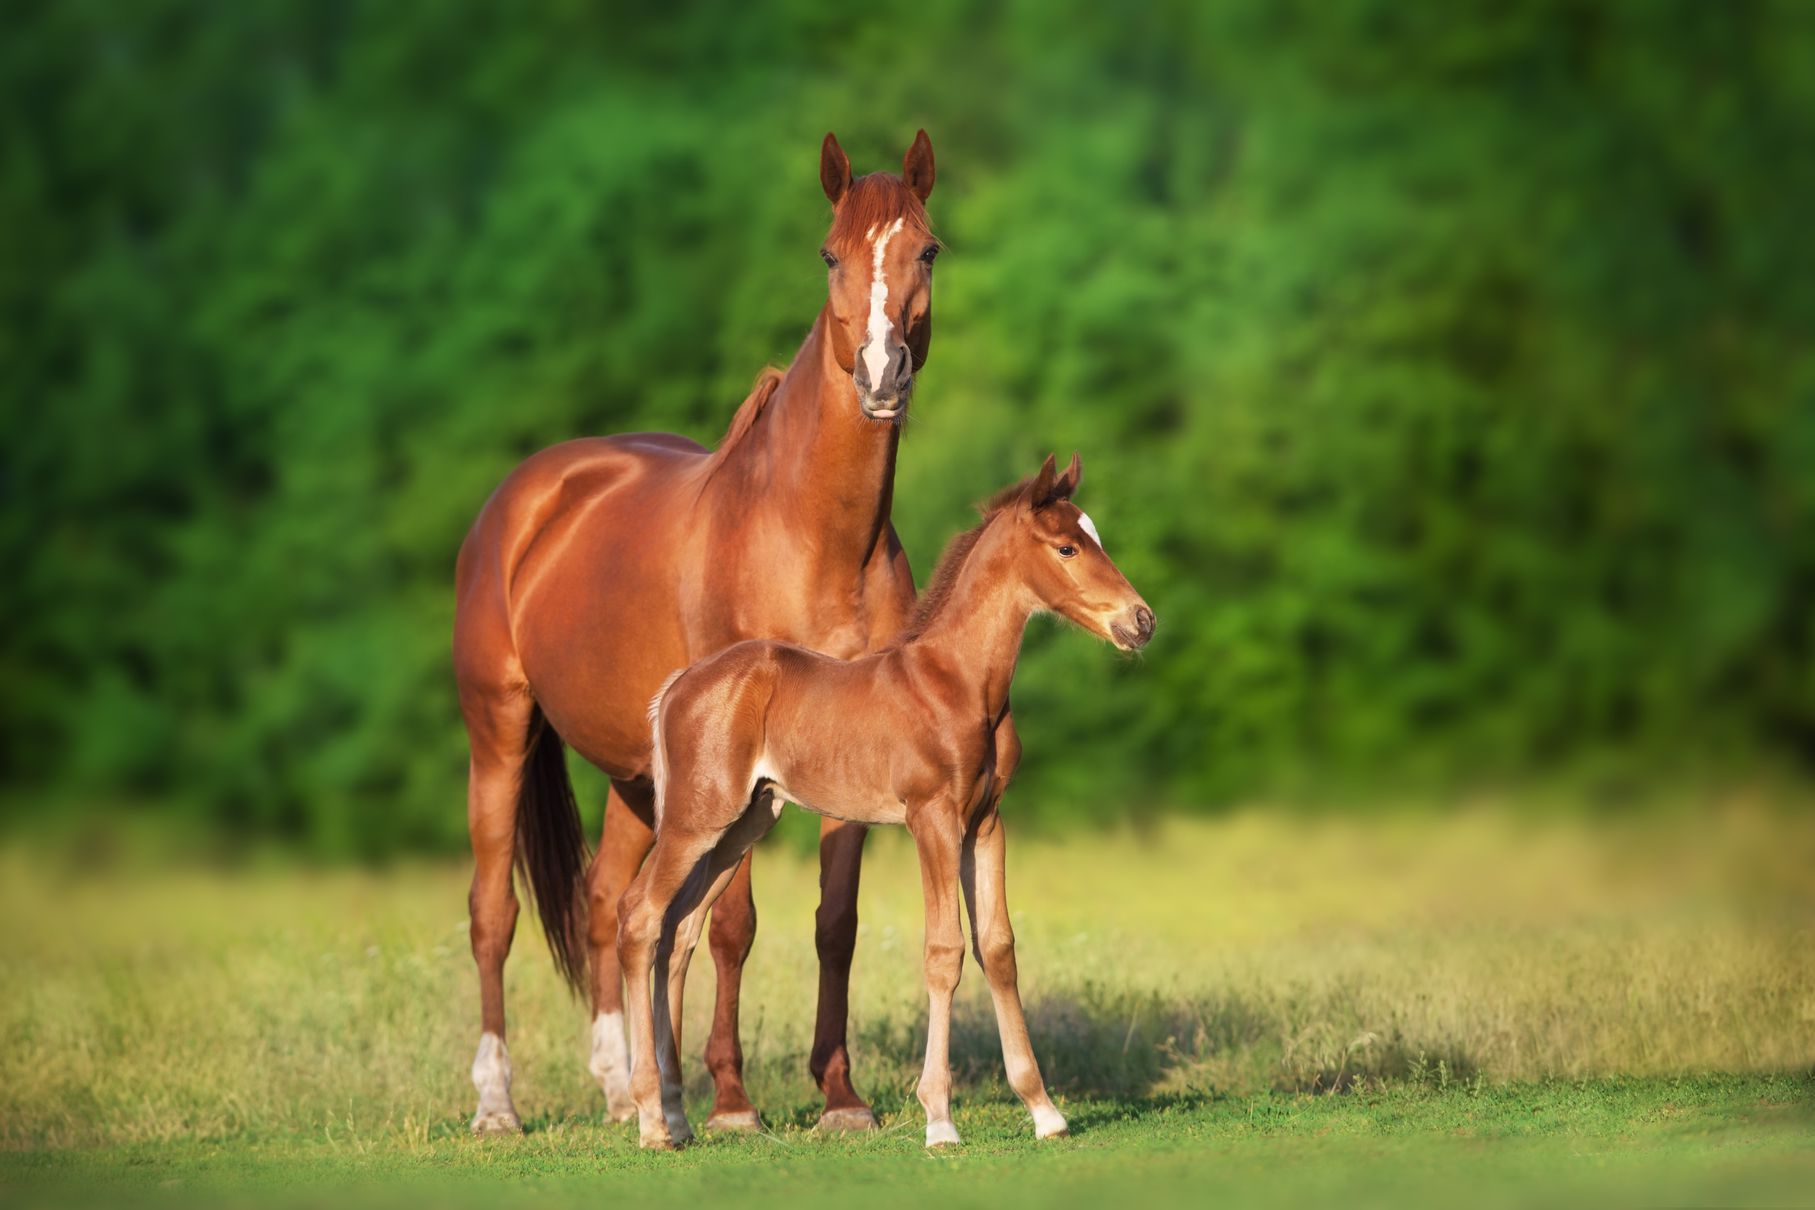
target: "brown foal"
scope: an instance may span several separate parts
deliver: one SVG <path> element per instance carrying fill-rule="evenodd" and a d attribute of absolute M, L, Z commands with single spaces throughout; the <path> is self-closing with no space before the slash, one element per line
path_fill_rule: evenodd
<path fill-rule="evenodd" d="M 505 1039 L 503 972 L 518 913 L 512 861 L 523 863 L 559 968 L 578 986 L 589 981 L 593 1013 L 591 1066 L 616 1120 L 632 1114 L 617 953 L 618 900 L 650 847 L 653 810 L 646 703 L 670 673 L 745 638 L 777 637 L 843 657 L 875 650 L 900 632 L 913 611 L 914 581 L 889 519 L 900 423 L 931 338 L 931 263 L 938 250 L 922 204 L 934 185 L 933 151 L 923 130 L 904 157 L 902 173 L 853 177 L 845 154 L 829 133 L 821 146 L 820 179 L 834 218 L 820 253 L 828 268 L 828 299 L 787 372 L 766 372 L 714 452 L 673 434 L 645 433 L 572 441 L 535 454 L 507 477 L 481 511 L 458 556 L 454 662 L 471 749 L 468 812 L 476 868 L 470 896 L 471 942 L 479 976 L 482 1034 L 472 1073 L 478 1096 L 474 1132 L 520 1130 Z M 822 828 L 822 901 L 817 922 L 821 995 L 810 1068 L 826 1099 L 821 1125 L 840 1129 L 875 1125 L 849 1079 L 845 1021 L 864 828 L 829 819 Z M 718 970 L 718 996 L 706 1057 L 717 1087 L 711 1126 L 750 1129 L 760 1124 L 743 1086 L 737 1024 L 741 971 L 756 928 L 746 862 L 713 915 L 710 945 Z M 589 867 L 564 760 L 563 740 L 610 777 L 601 847 Z"/>
<path fill-rule="evenodd" d="M 866 824 L 906 824 L 920 859 L 926 914 L 924 973 L 929 999 L 928 1042 L 918 1095 L 927 1115 L 927 1146 L 959 1142 L 950 1114 L 949 1017 L 964 955 L 958 901 L 960 883 L 970 908 L 973 951 L 991 986 L 1009 1082 L 1031 1112 L 1039 1138 L 1066 1133 L 1066 1122 L 1048 1096 L 1030 1045 L 1018 988 L 1014 939 L 1007 912 L 1000 799 L 1019 759 L 1019 745 L 1007 726 L 1010 687 L 1025 627 L 1032 613 L 1050 609 L 1127 651 L 1142 648 L 1153 633 L 1154 614 L 1107 556 L 1088 517 L 1070 502 L 1082 472 L 1076 456 L 1061 475 L 1050 456 L 1036 476 L 1003 492 L 986 506 L 983 523 L 950 543 L 912 625 L 894 647 L 848 662 L 777 641 L 744 641 L 679 673 L 652 701 L 657 826 L 653 852 L 620 904 L 619 954 L 634 1024 L 632 1085 L 643 1147 L 674 1147 L 693 1137 L 681 1105 L 678 1038 L 684 975 L 705 915 L 788 800 L 825 816 Z"/>

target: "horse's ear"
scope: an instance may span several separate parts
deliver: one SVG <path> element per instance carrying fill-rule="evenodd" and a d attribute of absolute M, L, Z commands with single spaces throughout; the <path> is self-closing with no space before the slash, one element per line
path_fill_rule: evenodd
<path fill-rule="evenodd" d="M 850 162 L 833 133 L 828 131 L 822 143 L 820 173 L 822 186 L 829 200 L 835 205 L 840 201 L 849 188 L 852 181 Z"/>
<path fill-rule="evenodd" d="M 1056 478 L 1051 490 L 1051 498 L 1068 500 L 1073 497 L 1081 481 L 1081 460 L 1075 451 L 1067 469 Z"/>
<path fill-rule="evenodd" d="M 1056 457 L 1049 454 L 1038 472 L 1030 484 L 1025 498 L 1031 511 L 1037 511 L 1044 508 L 1051 502 L 1056 473 Z"/>
<path fill-rule="evenodd" d="M 932 192 L 935 178 L 935 168 L 933 150 L 925 130 L 921 129 L 903 159 L 903 180 L 907 187 L 924 202 Z"/>

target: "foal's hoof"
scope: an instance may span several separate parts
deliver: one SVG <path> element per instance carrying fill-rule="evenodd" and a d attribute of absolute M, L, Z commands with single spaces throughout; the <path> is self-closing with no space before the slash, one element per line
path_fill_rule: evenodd
<path fill-rule="evenodd" d="M 658 1134 L 644 1134 L 639 1136 L 639 1147 L 645 1150 L 660 1151 L 676 1151 L 681 1148 L 667 1132 L 664 1131 Z"/>
<path fill-rule="evenodd" d="M 823 1112 L 815 1127 L 820 1131 L 829 1133 L 860 1132 L 878 1129 L 874 1113 L 867 1107 L 859 1106 L 845 1108 L 829 1109 Z"/>
<path fill-rule="evenodd" d="M 954 1124 L 949 1122 L 928 1123 L 926 1134 L 926 1147 L 930 1149 L 942 1147 L 959 1145 L 961 1140 Z"/>
<path fill-rule="evenodd" d="M 1045 1109 L 1034 1113 L 1037 1139 L 1069 1137 L 1068 1123 L 1056 1109 Z"/>
<path fill-rule="evenodd" d="M 634 1102 L 627 1105 L 608 1105 L 605 1112 L 606 1119 L 613 1123 L 623 1123 L 633 1120 L 637 1115 L 637 1110 Z"/>
<path fill-rule="evenodd" d="M 494 1136 L 517 1135 L 522 1134 L 522 1126 L 517 1113 L 508 1110 L 477 1113 L 471 1123 L 471 1131 L 473 1135 L 481 1137 Z"/>
<path fill-rule="evenodd" d="M 761 1131 L 762 1127 L 760 1118 L 754 1109 L 712 1114 L 705 1123 L 705 1130 L 715 1132 L 744 1133 Z"/>

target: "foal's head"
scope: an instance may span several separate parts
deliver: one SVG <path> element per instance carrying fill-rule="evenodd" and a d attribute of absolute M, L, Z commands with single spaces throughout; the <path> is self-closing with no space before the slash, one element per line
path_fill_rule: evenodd
<path fill-rule="evenodd" d="M 923 204 L 934 184 L 934 159 L 930 141 L 922 129 L 904 157 L 902 176 L 880 172 L 853 179 L 849 159 L 829 132 L 822 145 L 821 182 L 834 207 L 833 224 L 820 252 L 828 267 L 832 348 L 839 365 L 852 373 L 859 407 L 871 419 L 896 423 L 906 412 L 916 370 L 924 363 L 930 342 L 932 265 L 940 246 L 931 232 Z"/>
<path fill-rule="evenodd" d="M 1011 542 L 1017 571 L 1040 604 L 1126 651 L 1139 650 L 1152 638 L 1155 622 L 1154 613 L 1105 552 L 1093 521 L 1071 501 L 1081 479 L 1081 462 L 1075 453 L 1067 469 L 1060 473 L 1050 454 L 1035 477 L 1009 491 L 1004 509 L 1015 529 Z"/>

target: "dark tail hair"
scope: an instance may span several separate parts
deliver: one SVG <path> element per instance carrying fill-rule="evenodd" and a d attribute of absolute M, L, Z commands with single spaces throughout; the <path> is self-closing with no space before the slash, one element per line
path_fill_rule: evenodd
<path fill-rule="evenodd" d="M 585 874 L 589 855 L 565 761 L 565 743 L 537 707 L 531 715 L 528 752 L 521 772 L 516 827 L 518 867 L 529 886 L 557 969 L 578 995 L 585 992 L 587 961 L 587 908 Z"/>

